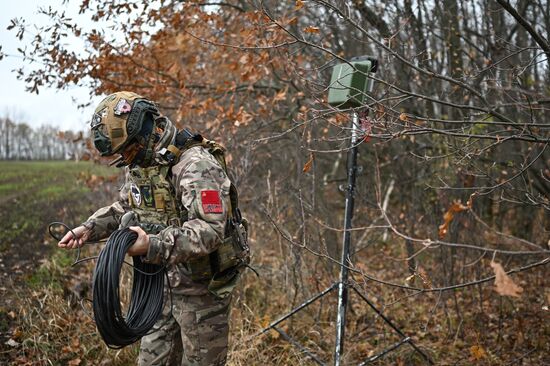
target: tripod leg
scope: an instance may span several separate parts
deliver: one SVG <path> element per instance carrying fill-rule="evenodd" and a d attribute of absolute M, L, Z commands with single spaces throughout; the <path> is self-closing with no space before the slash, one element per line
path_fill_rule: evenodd
<path fill-rule="evenodd" d="M 283 338 L 296 347 L 303 353 L 305 354 L 318 364 L 322 366 L 326 365 L 314 354 L 306 348 L 296 341 L 285 332 L 281 329 L 275 326 L 272 328 L 279 333 Z"/>
<path fill-rule="evenodd" d="M 410 341 L 410 337 L 407 337 L 402 340 L 398 342 L 376 355 L 370 357 L 366 360 L 357 366 L 364 366 L 370 363 L 379 359 L 388 353 L 396 349 L 405 343 L 409 343 Z"/>
<path fill-rule="evenodd" d="M 376 312 L 394 331 L 404 338 L 408 338 L 399 328 L 392 323 L 390 319 L 386 317 L 383 313 L 370 302 L 355 286 L 351 285 L 352 289 Z M 430 365 L 433 365 L 434 363 L 421 349 L 416 346 L 412 340 L 407 341 Z"/>
<path fill-rule="evenodd" d="M 254 336 L 258 336 L 266 332 L 274 327 L 283 321 L 287 319 L 296 313 L 309 305 L 327 294 L 333 290 L 337 287 L 338 283 L 334 283 L 327 289 L 306 301 L 288 313 L 270 324 Z"/>

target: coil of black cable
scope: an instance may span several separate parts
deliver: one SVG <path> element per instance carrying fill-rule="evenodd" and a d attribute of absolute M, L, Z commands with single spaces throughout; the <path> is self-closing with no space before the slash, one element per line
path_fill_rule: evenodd
<path fill-rule="evenodd" d="M 113 232 L 104 248 L 100 252 L 94 271 L 93 280 L 93 300 L 92 304 L 95 321 L 99 332 L 108 347 L 117 349 L 122 348 L 135 342 L 148 333 L 162 313 L 163 305 L 164 272 L 163 267 L 152 264 L 144 263 L 139 256 L 133 256 L 133 282 L 130 303 L 126 315 L 122 311 L 120 301 L 120 275 L 126 253 L 135 242 L 137 238 L 137 233 L 126 228 Z"/>

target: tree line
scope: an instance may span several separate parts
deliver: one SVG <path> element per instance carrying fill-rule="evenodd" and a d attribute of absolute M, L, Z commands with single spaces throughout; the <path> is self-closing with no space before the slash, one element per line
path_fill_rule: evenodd
<path fill-rule="evenodd" d="M 87 151 L 82 134 L 82 132 L 76 133 L 72 131 L 61 131 L 54 127 L 46 125 L 34 128 L 23 122 L 17 122 L 8 117 L 0 117 L 0 160 L 58 160 L 71 159 L 80 160 Z"/>

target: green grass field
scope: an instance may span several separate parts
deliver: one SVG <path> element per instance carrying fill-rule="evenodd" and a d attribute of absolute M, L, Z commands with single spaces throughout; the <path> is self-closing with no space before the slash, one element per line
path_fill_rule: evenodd
<path fill-rule="evenodd" d="M 89 205 L 91 196 L 97 196 L 97 194 L 90 195 L 92 190 L 85 184 L 84 179 L 92 175 L 101 176 L 110 176 L 118 174 L 117 170 L 107 167 L 87 162 L 58 161 L 46 162 L 10 162 L 2 161 L 0 167 L 0 252 L 29 239 L 39 239 L 38 233 L 51 221 L 66 220 L 69 225 L 81 222 L 90 211 Z"/>
<path fill-rule="evenodd" d="M 72 343 L 64 344 L 63 338 L 67 335 L 60 329 L 68 330 L 66 323 L 71 319 L 65 317 L 74 305 L 67 301 L 71 288 L 80 277 L 87 278 L 93 267 L 93 263 L 71 268 L 75 253 L 57 249 L 55 240 L 48 235 L 49 222 L 61 221 L 72 227 L 82 222 L 96 209 L 113 201 L 117 192 L 120 170 L 88 162 L 54 161 L 12 162 L 0 161 L 0 262 L 2 281 L 0 304 L 0 364 L 46 364 L 57 361 L 66 364 L 81 357 L 79 352 L 71 352 L 68 348 Z M 83 313 L 78 320 L 73 312 L 73 331 L 76 335 L 82 326 L 93 328 L 91 320 Z M 91 351 L 90 358 L 96 353 Z"/>

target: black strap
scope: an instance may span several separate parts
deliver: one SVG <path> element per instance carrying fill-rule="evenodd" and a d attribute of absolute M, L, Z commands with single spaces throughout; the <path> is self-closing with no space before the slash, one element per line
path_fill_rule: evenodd
<path fill-rule="evenodd" d="M 183 129 L 178 132 L 175 139 L 175 146 L 181 150 L 186 149 L 199 144 L 202 142 L 203 138 L 200 134 L 192 134 L 188 129 Z"/>

